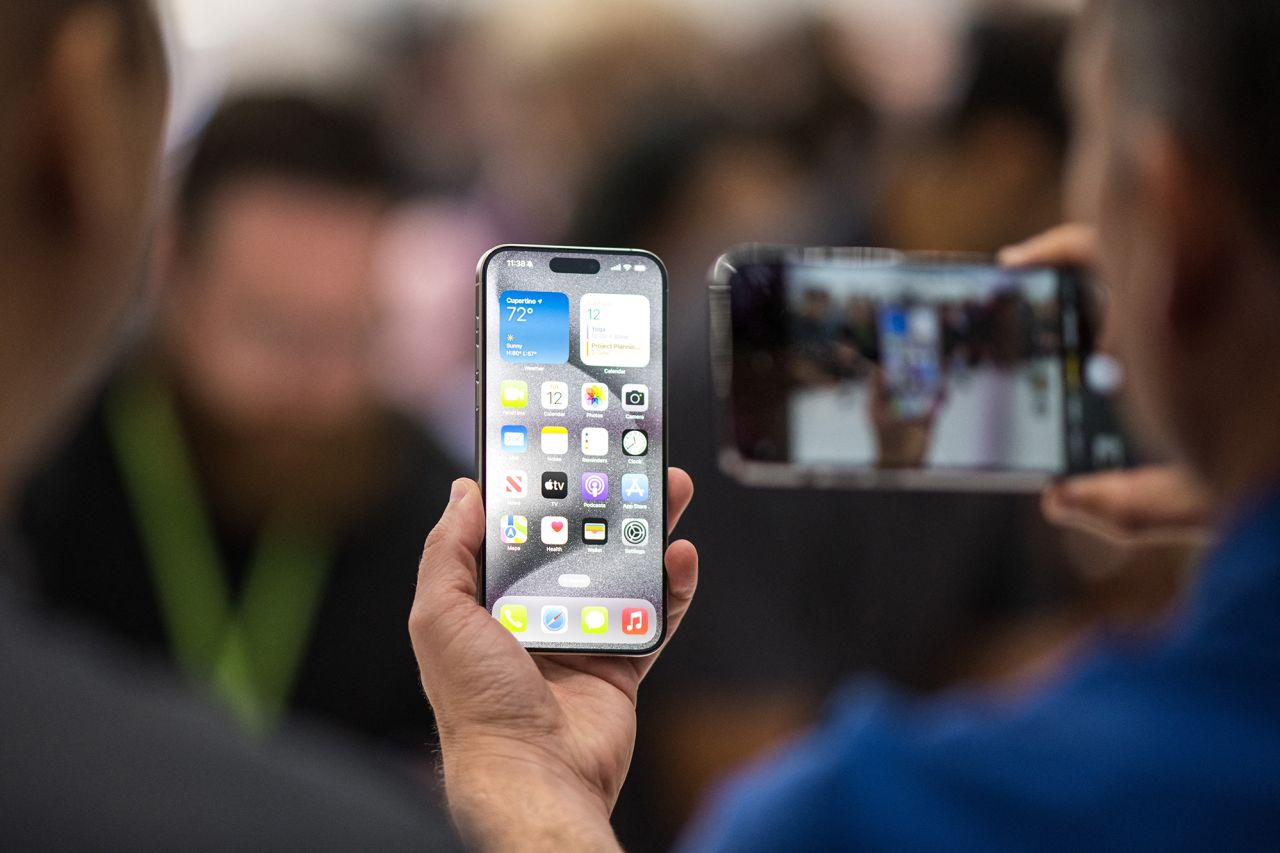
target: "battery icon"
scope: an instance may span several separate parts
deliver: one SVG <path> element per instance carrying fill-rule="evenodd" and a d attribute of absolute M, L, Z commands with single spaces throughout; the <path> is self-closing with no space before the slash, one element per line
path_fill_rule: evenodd
<path fill-rule="evenodd" d="M 646 272 L 648 268 L 646 265 L 638 264 L 633 267 L 634 271 L 641 272 Z"/>

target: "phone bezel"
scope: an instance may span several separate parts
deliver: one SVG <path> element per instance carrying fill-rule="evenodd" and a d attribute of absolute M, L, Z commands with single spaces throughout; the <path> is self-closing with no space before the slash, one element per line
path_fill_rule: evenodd
<path fill-rule="evenodd" d="M 666 267 L 656 254 L 642 249 L 556 246 L 527 244 L 502 244 L 491 249 L 482 256 L 477 265 L 475 288 L 475 309 L 476 372 L 475 383 L 476 467 L 485 504 L 486 528 L 478 556 L 477 603 L 487 611 L 487 578 L 486 545 L 489 533 L 488 524 L 486 453 L 487 343 L 485 339 L 488 303 L 485 291 L 485 283 L 490 263 L 503 254 L 509 252 L 561 255 L 611 256 L 634 256 L 650 261 L 661 276 L 662 367 L 661 372 L 663 411 L 661 435 L 663 481 L 662 496 L 662 545 L 659 559 L 662 582 L 662 605 L 654 639 L 651 644 L 633 649 L 577 647 L 570 649 L 540 646 L 516 638 L 529 653 L 552 655 L 588 655 L 644 657 L 656 654 L 666 641 L 668 626 L 668 583 L 665 560 L 670 537 L 668 519 L 668 483 L 665 475 L 669 467 L 668 420 L 670 409 L 668 397 L 668 339 L 669 275 Z"/>
<path fill-rule="evenodd" d="M 791 488 L 980 493 L 1038 493 L 1049 483 L 1067 474 L 1068 458 L 1064 447 L 1061 471 L 1008 471 L 949 469 L 885 469 L 759 461 L 748 458 L 740 451 L 734 436 L 733 383 L 733 325 L 731 303 L 731 283 L 740 266 L 795 263 L 839 263 L 852 265 L 889 266 L 907 263 L 934 262 L 995 265 L 995 259 L 987 255 L 960 253 L 911 253 L 879 248 L 806 247 L 743 243 L 718 257 L 708 275 L 711 323 L 710 340 L 714 390 L 717 401 L 719 465 L 725 475 L 747 487 L 787 489 Z M 1059 289 L 1064 275 L 1077 273 L 1074 269 L 1055 267 L 1059 274 Z"/>

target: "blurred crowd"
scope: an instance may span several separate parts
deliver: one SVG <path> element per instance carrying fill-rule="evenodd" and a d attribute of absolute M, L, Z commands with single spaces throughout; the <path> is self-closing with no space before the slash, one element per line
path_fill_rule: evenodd
<path fill-rule="evenodd" d="M 876 36 L 844 20 L 797 16 L 750 40 L 726 41 L 665 5 L 582 1 L 445 15 L 396 14 L 345 33 L 345 49 L 359 58 L 345 79 L 238 78 L 204 108 L 172 155 L 167 210 L 152 253 L 150 297 L 83 421 L 29 486 L 21 513 L 35 586 L 51 611 L 71 610 L 208 687 L 249 729 L 270 732 L 292 716 L 334 722 L 429 769 L 433 731 L 403 627 L 424 532 L 446 502 L 450 480 L 474 471 L 472 282 L 477 258 L 497 242 L 641 247 L 659 254 L 671 271 L 670 462 L 691 471 L 699 492 L 681 531 L 703 552 L 701 600 L 647 689 L 633 774 L 617 811 L 620 838 L 633 849 L 662 849 L 718 774 L 815 719 L 816 701 L 850 673 L 873 670 L 916 690 L 1019 676 L 1086 625 L 1119 613 L 1156 614 L 1178 589 L 1169 572 L 1116 582 L 1078 577 L 1030 498 L 760 493 L 741 488 L 719 472 L 707 339 L 706 271 L 721 252 L 744 241 L 987 253 L 1057 223 L 1068 127 L 1058 80 L 1066 17 L 1004 3 L 973 15 L 946 48 L 945 91 L 907 105 L 856 60 Z M 822 372 L 852 377 L 876 348 L 873 306 L 856 299 L 843 306 L 805 303 L 834 348 Z M 968 331 L 1033 307 L 1000 302 L 947 309 L 947 358 L 966 365 L 1024 359 L 1056 345 L 1047 326 L 1012 353 L 983 350 Z M 839 531 L 815 522 L 840 517 Z"/>
<path fill-rule="evenodd" d="M 1055 356 L 1059 351 L 1061 333 L 1053 302 L 1035 302 L 1014 287 L 995 292 L 984 299 L 970 298 L 926 306 L 937 323 L 942 369 L 957 376 L 986 365 L 1008 370 L 1038 359 Z M 803 292 L 789 322 L 793 379 L 800 385 L 817 385 L 851 379 L 866 380 L 880 359 L 881 342 L 880 312 L 885 303 L 866 296 L 849 296 L 839 306 L 831 292 L 814 288 Z M 917 303 L 911 297 L 902 301 L 906 310 L 918 309 Z"/>

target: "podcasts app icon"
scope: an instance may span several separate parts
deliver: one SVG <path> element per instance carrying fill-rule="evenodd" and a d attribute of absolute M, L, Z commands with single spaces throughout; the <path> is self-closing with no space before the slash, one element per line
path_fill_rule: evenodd
<path fill-rule="evenodd" d="M 607 501 L 609 494 L 609 482 L 607 474 L 596 472 L 587 472 L 582 475 L 581 484 L 581 496 L 584 501 L 597 502 Z"/>

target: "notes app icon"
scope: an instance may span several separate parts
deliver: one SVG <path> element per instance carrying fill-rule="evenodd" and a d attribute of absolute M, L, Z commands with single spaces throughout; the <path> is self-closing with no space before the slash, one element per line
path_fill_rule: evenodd
<path fill-rule="evenodd" d="M 551 456 L 563 456 L 567 454 L 569 449 L 569 432 L 566 427 L 556 426 L 546 426 L 541 431 L 541 448 L 544 455 Z"/>

